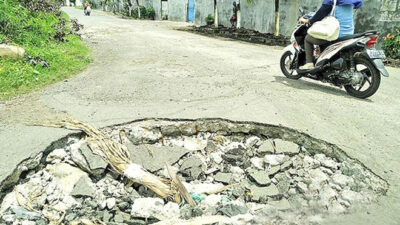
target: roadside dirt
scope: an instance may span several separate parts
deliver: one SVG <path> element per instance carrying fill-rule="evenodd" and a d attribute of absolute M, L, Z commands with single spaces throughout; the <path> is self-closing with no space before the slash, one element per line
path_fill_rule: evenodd
<path fill-rule="evenodd" d="M 273 34 L 266 34 L 255 31 L 242 28 L 238 29 L 234 28 L 228 28 L 221 26 L 217 28 L 213 26 L 201 26 L 199 27 L 193 26 L 181 30 L 195 33 L 213 37 L 223 37 L 238 40 L 254 43 L 267 45 L 272 46 L 280 46 L 284 47 L 291 43 L 290 42 L 289 38 L 281 35 L 277 36 Z"/>

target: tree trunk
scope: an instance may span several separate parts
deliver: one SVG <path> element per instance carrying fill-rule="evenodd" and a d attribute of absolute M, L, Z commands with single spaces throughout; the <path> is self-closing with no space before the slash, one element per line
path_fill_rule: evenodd
<path fill-rule="evenodd" d="M 139 0 L 136 0 L 137 7 L 138 11 L 138 18 L 141 19 L 141 12 L 139 2 Z"/>
<path fill-rule="evenodd" d="M 275 36 L 279 36 L 280 30 L 279 32 L 280 28 L 280 19 L 279 4 L 279 0 L 275 0 Z"/>

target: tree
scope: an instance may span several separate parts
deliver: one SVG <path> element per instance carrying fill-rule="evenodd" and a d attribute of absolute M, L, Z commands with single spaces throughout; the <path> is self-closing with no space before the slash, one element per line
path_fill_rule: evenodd
<path fill-rule="evenodd" d="M 131 17 L 132 16 L 133 6 L 134 5 L 132 1 L 133 0 L 128 0 L 127 2 L 128 12 L 128 16 Z"/>
<path fill-rule="evenodd" d="M 140 20 L 141 16 L 141 12 L 139 2 L 139 0 L 136 0 L 136 2 L 138 13 L 138 17 Z"/>

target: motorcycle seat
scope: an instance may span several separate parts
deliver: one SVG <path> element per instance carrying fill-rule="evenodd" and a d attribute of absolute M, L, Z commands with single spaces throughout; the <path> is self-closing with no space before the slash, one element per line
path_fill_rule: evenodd
<path fill-rule="evenodd" d="M 323 46 L 326 46 L 343 41 L 349 40 L 351 39 L 358 38 L 369 35 L 373 35 L 378 33 L 379 32 L 375 30 L 371 30 L 369 31 L 365 31 L 367 32 L 351 35 L 345 36 L 337 39 L 337 40 L 331 42 Z"/>

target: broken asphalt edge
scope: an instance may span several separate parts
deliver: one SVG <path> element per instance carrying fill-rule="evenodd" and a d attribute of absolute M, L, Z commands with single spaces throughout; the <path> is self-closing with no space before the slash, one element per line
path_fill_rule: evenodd
<path fill-rule="evenodd" d="M 351 157 L 343 150 L 336 145 L 313 137 L 303 132 L 283 126 L 249 121 L 237 121 L 221 118 L 207 118 L 189 119 L 167 118 L 153 118 L 144 118 L 107 126 L 101 128 L 101 130 L 109 128 L 118 127 L 131 124 L 148 121 L 154 121 L 154 128 L 159 128 L 160 132 L 162 125 L 156 126 L 157 122 L 168 122 L 191 123 L 195 123 L 195 132 L 185 135 L 195 135 L 200 132 L 214 132 L 212 133 L 222 132 L 226 135 L 239 134 L 249 134 L 270 139 L 278 138 L 287 141 L 293 142 L 305 148 L 311 153 L 322 153 L 334 158 L 341 162 L 346 159 L 358 164 L 382 181 L 386 191 L 390 188 L 390 184 L 379 175 L 374 172 L 357 159 Z M 6 194 L 12 191 L 12 187 L 18 183 L 25 176 L 27 171 L 35 169 L 36 170 L 41 169 L 40 165 L 44 163 L 47 156 L 50 152 L 67 144 L 69 138 L 84 136 L 83 132 L 73 131 L 65 136 L 50 143 L 50 145 L 36 155 L 32 155 L 21 161 L 7 177 L 0 181 L 0 203 Z M 164 133 L 163 136 L 173 136 Z M 208 125 L 214 124 L 212 129 Z"/>

